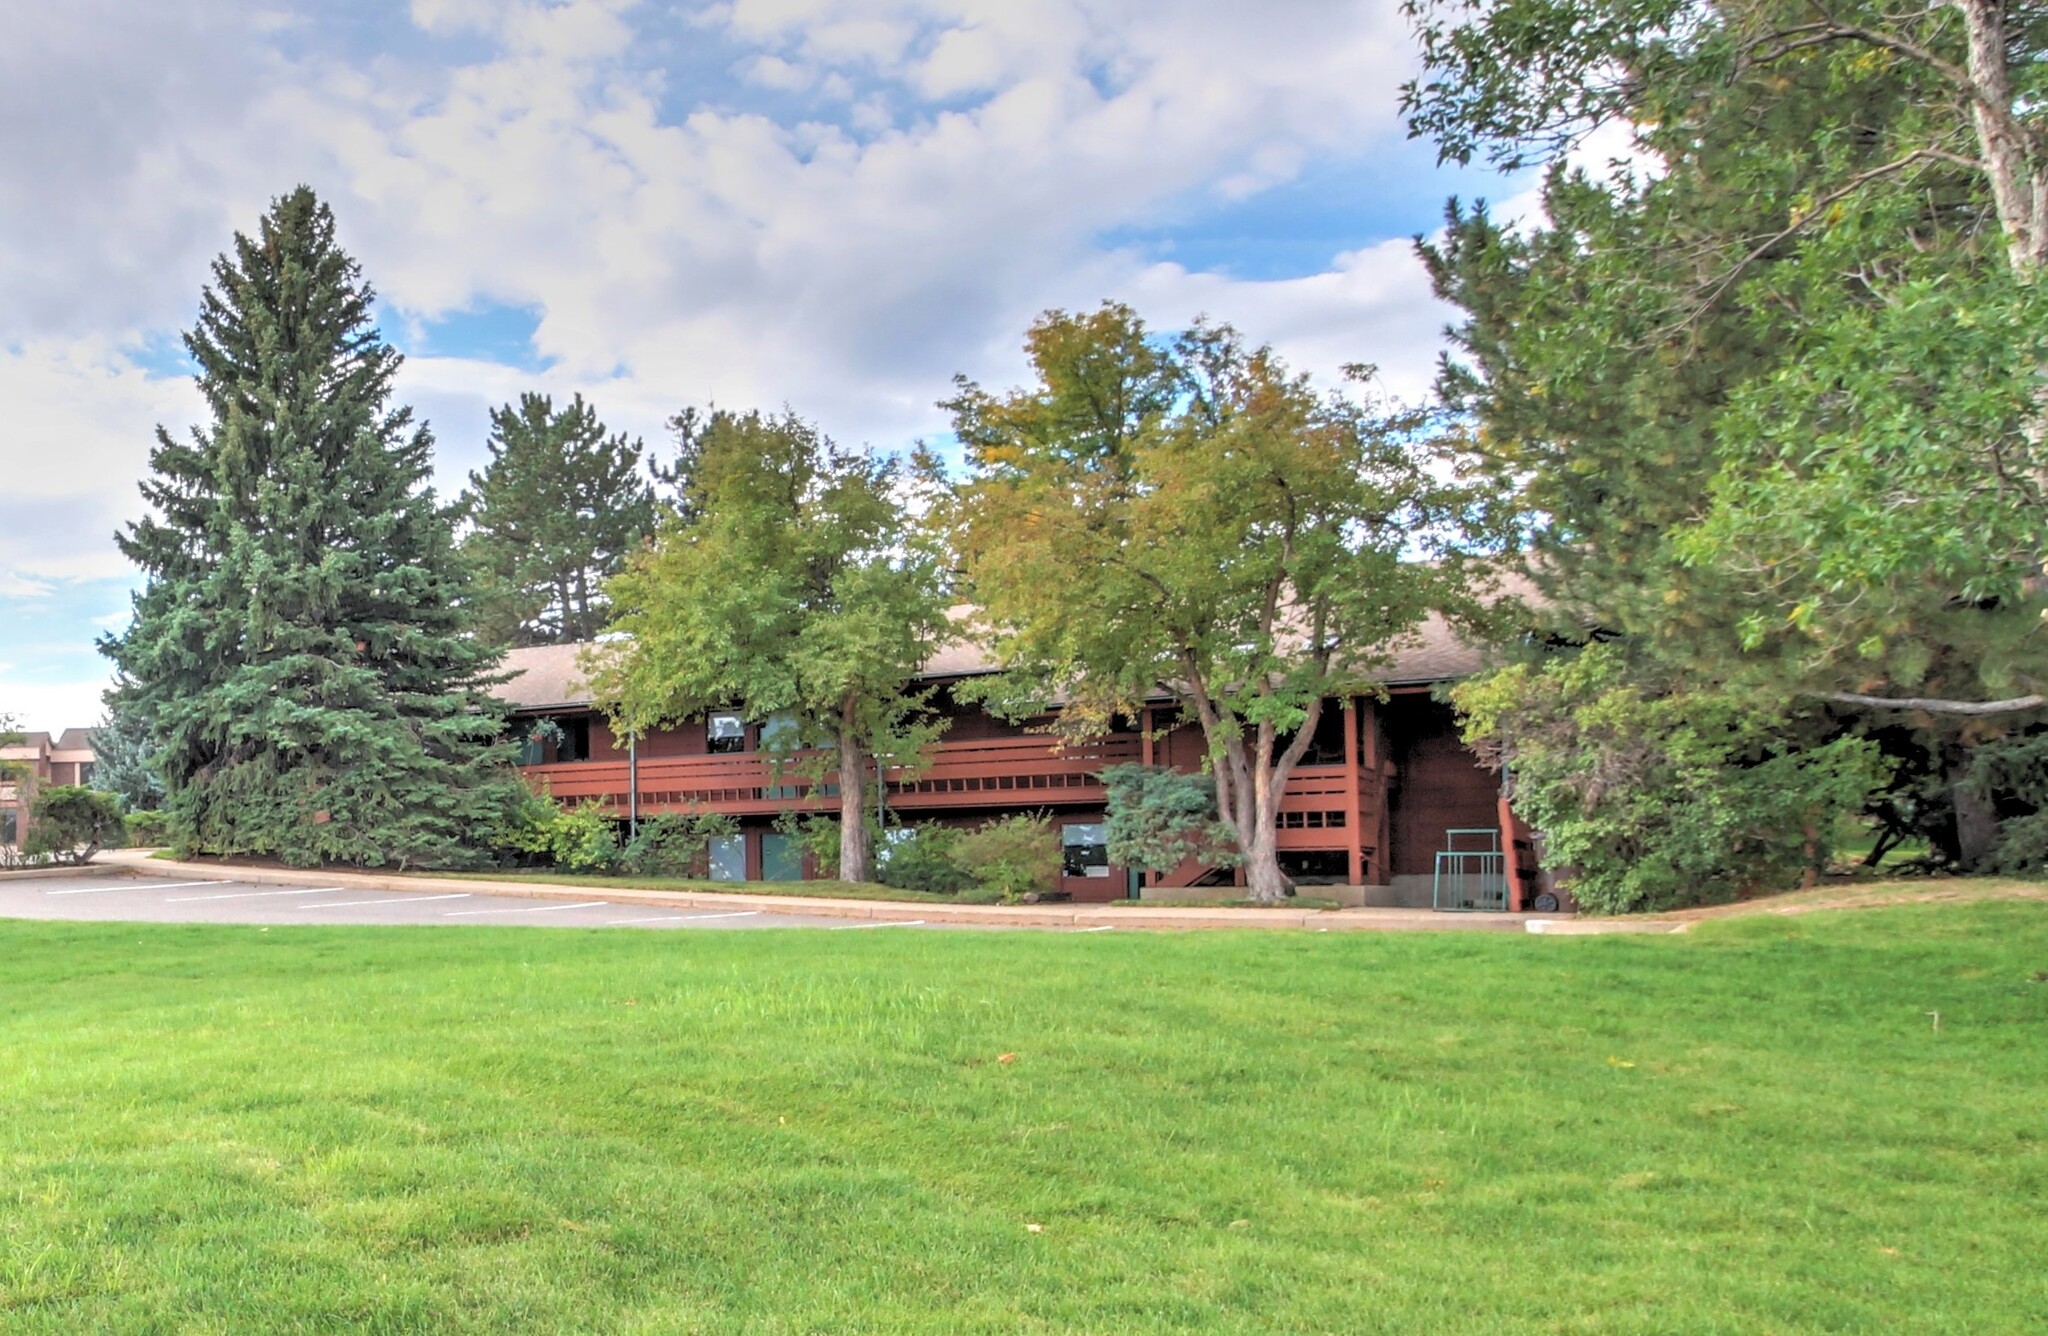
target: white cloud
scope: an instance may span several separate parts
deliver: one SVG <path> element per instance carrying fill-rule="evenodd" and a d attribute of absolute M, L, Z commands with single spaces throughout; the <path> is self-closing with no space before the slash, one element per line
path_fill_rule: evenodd
<path fill-rule="evenodd" d="M 10 717 L 23 730 L 57 732 L 69 727 L 86 727 L 97 723 L 106 715 L 101 695 L 107 683 L 97 678 L 66 682 L 21 681 L 0 667 L 0 716 Z"/>
<path fill-rule="evenodd" d="M 143 510 L 135 482 L 144 474 L 157 423 L 176 425 L 192 420 L 199 403 L 189 381 L 155 379 L 133 365 L 112 339 L 44 339 L 0 350 L 0 401 L 11 406 L 0 436 L 5 485 L 0 495 L 0 592 L 17 598 L 51 590 L 53 582 L 118 577 L 129 569 L 110 541 L 116 526 Z"/>
<path fill-rule="evenodd" d="M 411 0 L 408 20 L 364 0 L 362 23 L 402 23 L 372 56 L 321 41 L 318 16 L 258 26 L 231 0 L 153 7 L 83 0 L 24 9 L 0 53 L 0 115 L 38 129 L 0 146 L 0 391 L 17 410 L 0 434 L 0 568 L 21 590 L 119 573 L 108 533 L 137 507 L 134 491 L 155 421 L 181 429 L 199 410 L 188 387 L 150 378 L 122 357 L 126 342 L 188 324 L 208 260 L 277 193 L 304 179 L 322 191 L 387 304 L 412 323 L 494 302 L 534 309 L 541 375 L 467 358 L 413 358 L 399 385 L 444 442 L 443 482 L 478 464 L 487 408 L 526 389 L 586 393 L 615 427 L 650 436 L 683 404 L 794 405 L 844 440 L 894 445 L 945 426 L 935 405 L 956 370 L 998 385 L 1021 373 L 1021 333 L 1039 310 L 1124 297 L 1162 329 L 1207 312 L 1325 377 L 1346 361 L 1377 362 L 1399 392 L 1425 385 L 1443 318 L 1405 241 L 1363 245 L 1308 276 L 1257 282 L 1104 247 L 1102 234 L 1257 192 L 1332 154 L 1353 155 L 1398 136 L 1395 92 L 1413 57 L 1395 5 L 1277 0 L 746 0 L 676 9 L 621 0 Z M 720 86 L 691 88 L 647 52 L 695 52 Z"/>
<path fill-rule="evenodd" d="M 1375 366 L 1381 386 L 1391 395 L 1412 402 L 1427 396 L 1434 376 L 1442 328 L 1453 318 L 1454 310 L 1436 301 L 1411 240 L 1390 241 L 1339 256 L 1331 271 L 1297 279 L 1248 283 L 1212 273 L 1191 273 L 1171 263 L 1152 266 L 1135 276 L 1123 293 L 1134 306 L 1168 328 L 1202 315 L 1235 325 L 1254 339 L 1278 346 L 1296 369 L 1310 372 L 1327 387 L 1337 384 L 1346 365 L 1364 363 Z"/>

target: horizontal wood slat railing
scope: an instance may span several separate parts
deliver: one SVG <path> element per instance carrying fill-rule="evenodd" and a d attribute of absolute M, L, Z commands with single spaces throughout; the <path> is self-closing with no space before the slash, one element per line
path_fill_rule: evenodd
<path fill-rule="evenodd" d="M 889 805 L 917 809 L 986 805 L 1030 807 L 1052 804 L 1100 804 L 1107 797 L 1099 775 L 1106 767 L 1138 759 L 1138 740 L 1121 737 L 1062 749 L 1051 738 L 1027 737 L 939 743 L 924 768 L 890 767 L 887 771 Z M 780 759 L 757 753 L 680 757 L 642 757 L 637 768 L 642 811 L 699 806 L 746 815 L 836 807 L 836 785 L 815 793 L 804 771 L 819 762 L 820 752 L 800 752 Z M 631 781 L 626 760 L 542 764 L 522 768 L 528 782 L 569 803 L 594 799 L 622 811 L 628 807 Z"/>
<path fill-rule="evenodd" d="M 1107 767 L 1137 760 L 1141 746 L 1134 736 L 1060 747 L 1054 739 L 1033 736 L 939 743 L 924 768 L 892 767 L 887 770 L 889 807 L 906 811 L 972 807 L 1098 806 L 1107 799 L 1100 775 Z M 837 804 L 836 785 L 815 792 L 802 770 L 821 755 L 812 751 L 778 759 L 759 753 L 641 758 L 638 767 L 641 812 L 707 807 L 737 815 L 770 815 L 787 810 L 829 810 Z M 1349 849 L 1362 831 L 1374 831 L 1381 794 L 1379 776 L 1363 772 L 1355 778 L 1341 765 L 1300 768 L 1289 778 L 1281 802 L 1278 846 L 1292 850 Z M 528 766 L 523 771 L 530 783 L 569 804 L 595 800 L 623 814 L 630 806 L 629 766 L 623 759 Z M 1351 805 L 1355 782 L 1359 803 Z"/>

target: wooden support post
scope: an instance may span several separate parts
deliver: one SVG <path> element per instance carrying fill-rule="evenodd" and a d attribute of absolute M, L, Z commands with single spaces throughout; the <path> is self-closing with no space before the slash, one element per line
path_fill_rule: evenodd
<path fill-rule="evenodd" d="M 1348 884 L 1361 887 L 1365 883 L 1364 823 L 1360 768 L 1362 763 L 1359 730 L 1362 717 L 1355 697 L 1346 697 L 1342 703 L 1345 743 L 1345 758 L 1348 799 Z"/>
<path fill-rule="evenodd" d="M 1498 799 L 1498 809 L 1504 858 L 1504 872 L 1507 883 L 1509 912 L 1519 913 L 1524 910 L 1522 881 L 1520 874 L 1516 821 L 1507 795 L 1504 777 L 1502 790 Z"/>

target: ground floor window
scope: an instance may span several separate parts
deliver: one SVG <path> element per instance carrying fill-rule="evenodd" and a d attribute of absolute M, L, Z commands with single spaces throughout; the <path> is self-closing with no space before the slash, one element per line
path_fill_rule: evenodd
<path fill-rule="evenodd" d="M 773 831 L 762 834 L 762 880 L 772 882 L 798 881 L 803 879 L 802 849 L 795 836 Z"/>
<path fill-rule="evenodd" d="M 708 849 L 710 878 L 719 881 L 746 881 L 746 838 L 742 833 L 712 837 Z"/>
<path fill-rule="evenodd" d="M 17 808 L 0 809 L 0 845 L 12 846 L 19 842 L 19 814 Z"/>
<path fill-rule="evenodd" d="M 1107 878 L 1110 874 L 1106 843 L 1106 826 L 1101 823 L 1074 823 L 1061 827 L 1063 858 L 1063 875 L 1073 877 Z"/>

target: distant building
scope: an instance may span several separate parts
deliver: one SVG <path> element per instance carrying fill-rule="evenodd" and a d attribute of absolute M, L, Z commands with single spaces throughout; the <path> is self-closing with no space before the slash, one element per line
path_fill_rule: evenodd
<path fill-rule="evenodd" d="M 1434 690 L 1481 667 L 1482 653 L 1434 617 L 1381 674 L 1385 694 L 1329 701 L 1301 764 L 1286 783 L 1278 830 L 1281 866 L 1301 884 L 1353 904 L 1440 906 L 1443 869 L 1483 871 L 1483 895 L 1460 890 L 1461 906 L 1522 910 L 1536 899 L 1538 873 L 1529 830 L 1510 812 L 1498 778 L 1462 744 L 1452 710 Z M 564 802 L 598 802 L 618 819 L 687 810 L 714 810 L 738 819 L 740 831 L 713 843 L 708 870 L 715 880 L 793 881 L 817 875 L 812 861 L 775 820 L 784 811 L 836 812 L 837 799 L 788 773 L 768 744 L 781 723 L 721 710 L 656 731 L 630 749 L 609 728 L 578 668 L 583 644 L 513 649 L 503 665 L 511 676 L 495 693 L 510 707 L 527 782 Z M 1126 761 L 1196 771 L 1206 755 L 1201 729 L 1169 699 L 1157 698 L 1098 742 L 1063 747 L 1043 730 L 1048 719 L 1012 723 L 957 698 L 955 686 L 996 668 L 976 647 L 955 641 L 935 655 L 921 675 L 930 704 L 950 725 L 919 770 L 886 769 L 883 800 L 892 821 L 970 826 L 1012 811 L 1051 813 L 1064 857 L 1063 891 L 1077 901 L 1166 896 L 1227 896 L 1239 874 L 1193 861 L 1162 875 L 1116 866 L 1106 857 L 1104 768 Z"/>
<path fill-rule="evenodd" d="M 36 793 L 41 787 L 91 784 L 96 760 L 89 729 L 70 728 L 55 736 L 47 732 L 28 733 L 19 744 L 0 747 L 0 846 L 18 846 L 28 833 L 29 809 Z"/>

